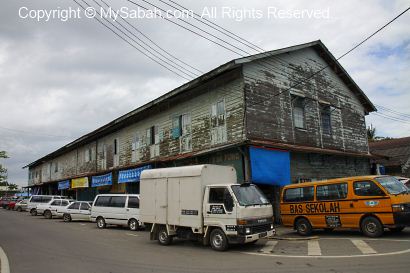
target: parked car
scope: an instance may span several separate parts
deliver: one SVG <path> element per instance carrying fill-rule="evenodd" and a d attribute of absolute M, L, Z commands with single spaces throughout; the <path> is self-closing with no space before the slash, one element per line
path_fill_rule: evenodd
<path fill-rule="evenodd" d="M 123 226 L 127 226 L 133 231 L 138 230 L 142 224 L 139 219 L 139 203 L 140 199 L 138 194 L 100 194 L 95 197 L 91 210 L 91 221 L 97 223 L 97 227 L 101 229 L 105 228 L 107 224 L 118 225 Z"/>
<path fill-rule="evenodd" d="M 2 197 L 2 199 L 0 201 L 0 205 L 3 209 L 7 209 L 7 207 L 10 201 L 11 201 L 11 197 Z"/>
<path fill-rule="evenodd" d="M 65 198 L 61 196 L 45 195 L 34 195 L 30 197 L 27 203 L 27 209 L 33 217 L 37 215 L 37 213 L 36 209 L 37 205 L 47 203 L 55 199 L 61 199 Z"/>
<path fill-rule="evenodd" d="M 21 201 L 23 199 L 21 198 L 12 198 L 9 202 L 7 206 L 7 209 L 10 210 L 14 210 L 14 208 L 17 202 Z"/>
<path fill-rule="evenodd" d="M 26 211 L 27 211 L 27 204 L 28 200 L 26 199 L 24 199 L 19 201 L 15 204 L 14 209 L 15 210 L 19 212 Z"/>
<path fill-rule="evenodd" d="M 57 216 L 57 209 L 59 208 L 68 206 L 70 203 L 74 201 L 75 200 L 61 199 L 55 199 L 53 200 L 52 200 L 47 203 L 37 204 L 36 209 L 37 215 L 43 215 L 45 218 L 50 219 Z"/>
<path fill-rule="evenodd" d="M 86 201 L 76 201 L 65 207 L 61 207 L 57 209 L 57 216 L 63 218 L 64 222 L 69 222 L 73 220 L 83 220 L 90 221 L 91 209 L 92 202 Z"/>

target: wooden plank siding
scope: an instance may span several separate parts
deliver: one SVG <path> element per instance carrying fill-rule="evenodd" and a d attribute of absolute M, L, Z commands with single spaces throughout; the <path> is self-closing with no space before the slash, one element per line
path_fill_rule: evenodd
<path fill-rule="evenodd" d="M 357 98 L 341 80 L 332 69 L 328 68 L 306 81 L 302 80 L 307 78 L 327 65 L 313 48 L 307 48 L 296 51 L 268 58 L 262 61 L 256 61 L 244 64 L 243 70 L 245 85 L 246 102 L 247 138 L 252 139 L 264 139 L 287 143 L 299 144 L 308 146 L 364 153 L 368 152 L 367 138 L 365 124 L 365 110 Z M 305 104 L 305 129 L 295 128 L 292 117 L 292 94 L 304 98 Z M 319 107 L 321 103 L 332 105 L 331 120 L 332 133 L 328 135 L 322 132 Z M 291 88 L 294 84 L 303 81 L 299 86 Z M 265 68 L 268 61 L 270 69 Z"/>

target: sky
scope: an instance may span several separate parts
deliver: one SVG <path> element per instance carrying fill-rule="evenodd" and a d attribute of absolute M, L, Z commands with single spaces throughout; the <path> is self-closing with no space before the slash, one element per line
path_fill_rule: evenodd
<path fill-rule="evenodd" d="M 0 150 L 6 150 L 10 158 L 0 162 L 8 168 L 9 182 L 23 185 L 27 185 L 27 170 L 21 167 L 35 160 L 188 81 L 165 69 L 116 36 L 93 18 L 88 18 L 83 11 L 76 13 L 79 6 L 74 0 L 2 0 L 0 11 Z M 320 39 L 337 58 L 408 7 L 409 1 L 344 0 L 332 1 L 279 1 L 173 0 L 266 50 L 271 50 Z M 393 23 L 340 61 L 343 66 L 378 109 L 378 113 L 367 116 L 366 122 L 376 127 L 377 136 L 402 137 L 410 135 L 410 11 Z M 137 7 L 126 0 L 103 0 L 135 27 L 173 55 L 201 71 L 205 72 L 240 56 L 161 18 L 150 18 L 147 12 L 137 14 Z M 165 9 L 171 21 L 172 9 L 159 0 L 147 1 Z M 86 6 L 91 5 L 102 0 L 86 0 L 88 5 L 76 0 Z M 132 0 L 136 3 L 152 8 L 143 0 Z M 187 21 L 202 27 L 193 19 L 188 15 Z M 208 29 L 215 35 L 228 39 L 217 32 Z M 243 46 L 235 41 L 229 40 L 237 46 Z M 95 15 L 90 10 L 89 17 Z"/>

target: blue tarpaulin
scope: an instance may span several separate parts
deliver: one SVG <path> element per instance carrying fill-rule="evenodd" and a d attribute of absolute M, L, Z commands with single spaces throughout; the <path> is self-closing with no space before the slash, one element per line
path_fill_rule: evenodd
<path fill-rule="evenodd" d="M 126 170 L 124 170 L 119 172 L 118 183 L 127 183 L 136 182 L 140 181 L 140 176 L 142 171 L 147 169 L 151 169 L 152 167 L 151 165 L 142 166 L 142 167 Z"/>
<path fill-rule="evenodd" d="M 291 183 L 290 170 L 290 153 L 286 151 L 270 149 L 255 147 L 250 147 L 250 158 L 252 178 L 252 182 L 262 184 L 283 186 Z"/>
<path fill-rule="evenodd" d="M 108 174 L 97 176 L 93 176 L 92 178 L 91 187 L 95 187 L 108 185 L 112 185 L 112 173 L 108 173 Z"/>
<path fill-rule="evenodd" d="M 70 180 L 64 180 L 66 181 L 62 181 L 58 183 L 58 190 L 60 190 L 69 189 L 70 187 Z"/>

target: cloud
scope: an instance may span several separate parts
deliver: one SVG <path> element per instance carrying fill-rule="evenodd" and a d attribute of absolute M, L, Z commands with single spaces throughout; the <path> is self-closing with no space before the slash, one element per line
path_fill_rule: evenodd
<path fill-rule="evenodd" d="M 11 157 L 4 162 L 9 170 L 9 181 L 25 186 L 27 174 L 21 167 L 34 160 L 39 158 L 84 134 L 93 130 L 180 85 L 185 81 L 154 63 L 108 31 L 94 20 L 83 18 L 64 22 L 60 20 L 40 21 L 19 18 L 19 8 L 24 6 L 29 9 L 40 10 L 78 8 L 74 1 L 35 1 L 22 0 L 4 2 L 0 11 L 0 148 L 8 151 Z M 202 14 L 204 7 L 216 7 L 217 16 L 211 20 L 268 50 L 321 39 L 337 58 L 365 37 L 394 17 L 408 5 L 407 1 L 352 1 L 272 1 L 187 1 L 177 2 Z M 374 102 L 402 112 L 408 111 L 410 62 L 409 28 L 410 16 L 405 15 L 341 61 L 343 65 L 359 85 Z M 130 19 L 131 23 L 173 54 L 203 71 L 208 70 L 239 56 L 164 20 L 158 19 Z M 329 10 L 329 19 L 289 19 L 267 18 L 266 11 L 269 6 L 279 10 L 312 9 Z M 387 120 L 378 116 L 369 115 L 368 122 L 376 126 L 380 134 L 398 137 L 410 134 L 410 125 Z M 262 19 L 247 18 L 242 21 L 220 15 L 224 6 L 239 10 L 259 9 L 265 13 Z M 104 0 L 117 9 L 123 6 L 136 8 L 125 1 Z M 220 33 L 213 31 L 218 37 L 223 37 Z M 158 0 L 153 2 L 164 7 Z M 4 127 L 19 130 L 15 132 Z"/>

